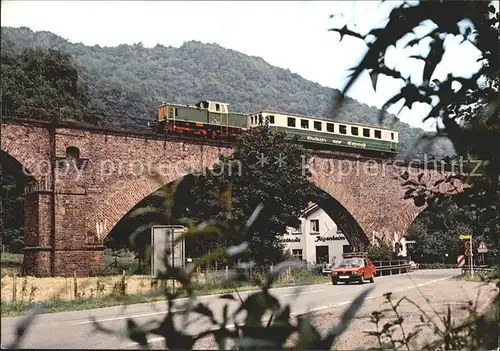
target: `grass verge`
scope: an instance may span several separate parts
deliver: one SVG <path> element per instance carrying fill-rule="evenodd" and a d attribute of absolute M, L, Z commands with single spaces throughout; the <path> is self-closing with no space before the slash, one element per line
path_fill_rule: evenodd
<path fill-rule="evenodd" d="M 75 311 L 124 305 L 152 302 L 166 300 L 161 291 L 157 291 L 146 294 L 138 294 L 122 296 L 116 295 L 106 295 L 108 296 L 71 300 L 51 300 L 43 302 L 44 306 L 44 313 L 53 313 L 60 312 Z M 196 284 L 197 296 L 212 295 L 233 292 L 235 287 L 240 291 L 246 291 L 258 289 L 258 285 L 240 284 L 234 285 L 215 283 Z M 23 314 L 33 306 L 34 302 L 22 301 L 1 301 L 1 318 L 18 316 Z M 293 286 L 309 285 L 326 283 L 330 281 L 330 277 L 326 276 L 307 276 L 297 280 L 283 281 L 275 282 L 274 288 Z"/>

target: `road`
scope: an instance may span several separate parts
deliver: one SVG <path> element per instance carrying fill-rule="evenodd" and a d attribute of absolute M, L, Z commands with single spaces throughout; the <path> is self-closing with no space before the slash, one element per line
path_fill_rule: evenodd
<path fill-rule="evenodd" d="M 133 318 L 140 326 L 153 320 L 160 321 L 166 313 L 166 304 L 162 302 L 131 305 L 125 307 L 119 306 L 81 311 L 56 313 L 38 315 L 20 347 L 25 348 L 45 348 L 98 349 L 137 348 L 137 345 L 124 336 L 117 336 L 96 332 L 88 318 L 95 317 L 102 326 L 124 334 L 126 326 L 126 318 Z M 387 292 L 396 292 L 413 289 L 447 279 L 460 274 L 460 270 L 424 270 L 400 275 L 377 277 L 374 283 L 342 285 L 320 284 L 301 287 L 302 291 L 297 293 L 297 287 L 292 287 L 272 289 L 272 293 L 279 298 L 282 303 L 290 303 L 292 314 L 298 314 L 314 311 L 326 310 L 331 307 L 349 304 L 362 290 L 374 287 L 367 299 L 372 299 L 380 297 Z M 15 328 L 22 317 L 1 318 L 1 333 L 2 347 L 7 347 L 15 338 Z M 229 301 L 218 299 L 216 295 L 199 297 L 201 301 L 218 311 L 222 311 L 222 306 Z M 206 320 L 202 320 L 192 324 L 184 330 L 193 334 L 207 329 L 208 324 Z M 178 306 L 186 300 L 180 298 L 179 303 L 173 306 Z M 242 292 L 243 299 L 250 292 Z M 150 342 L 160 338 L 151 337 Z M 215 317 L 220 320 L 219 312 Z M 235 303 L 230 308 L 235 308 Z"/>

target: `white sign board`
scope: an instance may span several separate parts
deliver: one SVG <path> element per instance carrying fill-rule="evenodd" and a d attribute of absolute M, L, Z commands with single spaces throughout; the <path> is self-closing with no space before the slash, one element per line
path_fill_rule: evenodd
<path fill-rule="evenodd" d="M 184 226 L 176 225 L 164 225 L 160 226 L 153 226 L 151 230 L 151 248 L 152 246 L 151 255 L 151 275 L 158 278 L 160 274 L 166 272 L 165 257 L 168 249 L 169 251 L 168 258 L 168 264 L 174 267 L 185 268 L 185 241 L 183 240 L 174 245 L 175 240 L 180 236 L 185 233 L 186 228 Z"/>
<path fill-rule="evenodd" d="M 488 249 L 485 243 L 486 242 L 481 242 L 478 247 L 478 253 L 484 253 L 488 252 Z"/>

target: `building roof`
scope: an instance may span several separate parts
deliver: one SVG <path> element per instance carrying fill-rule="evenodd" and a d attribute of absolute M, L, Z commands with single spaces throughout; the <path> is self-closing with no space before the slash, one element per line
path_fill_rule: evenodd
<path fill-rule="evenodd" d="M 305 218 L 307 218 L 307 216 L 315 212 L 320 209 L 319 205 L 312 203 L 310 203 L 307 209 L 303 212 L 302 216 Z"/>

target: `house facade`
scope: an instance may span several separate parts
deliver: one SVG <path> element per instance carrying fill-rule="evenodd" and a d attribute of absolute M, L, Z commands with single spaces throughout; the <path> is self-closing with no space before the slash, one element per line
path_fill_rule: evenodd
<path fill-rule="evenodd" d="M 301 225 L 297 228 L 289 227 L 280 240 L 285 244 L 286 249 L 294 258 L 316 264 L 338 262 L 342 257 L 342 253 L 351 251 L 349 243 L 342 232 L 338 228 L 334 221 L 329 217 L 327 213 L 315 204 L 313 204 L 305 210 L 300 220 Z"/>

